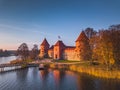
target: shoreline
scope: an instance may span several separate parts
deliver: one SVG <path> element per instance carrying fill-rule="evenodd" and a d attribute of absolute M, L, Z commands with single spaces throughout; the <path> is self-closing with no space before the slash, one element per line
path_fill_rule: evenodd
<path fill-rule="evenodd" d="M 48 65 L 46 66 L 51 68 L 58 69 L 65 69 L 73 71 L 80 73 L 84 73 L 90 75 L 100 78 L 113 79 L 120 79 L 120 70 L 116 69 L 112 70 L 106 70 L 105 67 L 98 65 L 89 65 L 89 62 L 75 62 L 69 63 L 71 62 L 65 62 L 67 63 L 63 62 L 62 63 L 60 62 L 49 62 L 47 63 L 43 63 L 44 65 Z M 16 63 L 16 60 L 13 60 L 12 63 Z M 18 63 L 18 60 L 17 61 Z"/>
<path fill-rule="evenodd" d="M 63 64 L 59 64 L 53 63 L 48 65 L 50 66 L 50 68 L 65 69 L 66 69 L 80 73 L 84 73 L 90 75 L 100 78 L 113 79 L 120 79 L 120 71 L 118 70 L 107 70 L 93 66 L 85 66 L 77 64 L 72 65 L 66 64 L 67 65 Z"/>

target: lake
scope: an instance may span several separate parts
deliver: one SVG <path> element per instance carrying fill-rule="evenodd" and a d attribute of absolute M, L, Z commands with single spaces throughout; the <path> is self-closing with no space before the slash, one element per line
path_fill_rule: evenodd
<path fill-rule="evenodd" d="M 16 59 L 16 56 L 10 56 L 6 57 L 0 57 L 0 64 L 6 63 L 10 63 L 9 62 Z"/>
<path fill-rule="evenodd" d="M 0 74 L 0 90 L 120 90 L 120 80 L 104 79 L 97 78 L 84 74 L 82 74 L 74 72 L 67 70 L 63 70 L 51 69 L 38 71 L 38 67 L 30 67 L 32 68 L 28 68 L 19 70 L 12 71 L 1 73 Z"/>

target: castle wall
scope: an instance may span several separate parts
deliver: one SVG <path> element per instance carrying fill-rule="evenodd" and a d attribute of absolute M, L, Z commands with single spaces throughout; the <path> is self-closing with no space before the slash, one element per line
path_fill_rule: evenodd
<path fill-rule="evenodd" d="M 72 48 L 70 49 L 65 49 L 64 53 L 63 54 L 65 60 L 76 61 L 80 61 L 79 57 L 76 55 L 75 48 L 74 49 Z"/>
<path fill-rule="evenodd" d="M 43 57 L 45 52 L 45 47 L 44 46 L 40 46 L 41 50 L 40 51 L 40 55 L 38 56 Z"/>
<path fill-rule="evenodd" d="M 51 50 L 48 50 L 48 56 L 51 58 L 55 57 L 54 56 L 54 54 L 53 49 L 49 49 Z"/>

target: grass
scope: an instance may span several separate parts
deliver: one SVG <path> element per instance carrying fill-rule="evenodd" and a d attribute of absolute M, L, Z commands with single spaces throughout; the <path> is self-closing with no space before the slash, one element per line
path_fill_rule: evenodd
<path fill-rule="evenodd" d="M 64 63 L 72 63 L 81 62 L 79 61 L 75 61 L 63 60 L 56 60 L 52 62 Z"/>
<path fill-rule="evenodd" d="M 28 59 L 24 61 L 22 60 L 13 60 L 9 62 L 12 64 L 20 64 L 24 62 L 27 63 L 34 61 L 32 59 Z"/>
<path fill-rule="evenodd" d="M 72 65 L 68 67 L 70 68 L 69 69 L 73 71 L 76 71 L 82 73 L 86 73 L 90 75 L 91 75 L 102 78 L 109 78 L 116 79 L 120 79 L 120 71 L 118 70 L 109 70 L 109 71 L 104 68 L 100 66 L 95 67 L 97 66 L 87 66 L 87 67 L 83 65 Z"/>

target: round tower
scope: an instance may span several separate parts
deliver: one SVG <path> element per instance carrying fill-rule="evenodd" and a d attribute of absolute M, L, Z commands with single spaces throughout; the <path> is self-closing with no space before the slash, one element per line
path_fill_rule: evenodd
<path fill-rule="evenodd" d="M 85 35 L 84 31 L 82 31 L 76 41 L 76 46 L 75 50 L 77 58 L 77 59 L 82 60 L 87 60 L 91 59 L 91 51 L 89 43 L 89 40 L 87 36 Z"/>
<path fill-rule="evenodd" d="M 45 37 L 44 39 L 40 46 L 40 56 L 39 54 L 40 58 L 44 58 L 48 57 L 48 50 L 50 45 L 49 44 L 47 40 L 46 39 Z"/>

